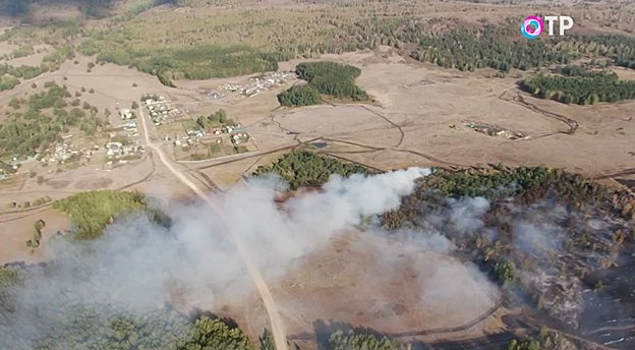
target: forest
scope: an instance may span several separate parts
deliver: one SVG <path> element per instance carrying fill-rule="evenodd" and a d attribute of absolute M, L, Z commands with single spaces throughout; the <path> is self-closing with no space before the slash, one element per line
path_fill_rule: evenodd
<path fill-rule="evenodd" d="M 607 306 L 587 302 L 579 296 L 583 289 L 587 289 L 588 297 L 613 299 L 620 298 L 620 288 L 610 276 L 620 271 L 615 259 L 628 253 L 633 240 L 632 222 L 635 218 L 635 196 L 624 190 L 599 184 L 582 176 L 555 169 L 525 167 L 513 168 L 498 166 L 494 168 L 471 169 L 460 171 L 437 170 L 420 182 L 414 194 L 404 198 L 400 209 L 383 215 L 383 222 L 386 229 L 432 230 L 439 232 L 455 244 L 459 253 L 471 257 L 472 262 L 502 288 L 508 300 L 524 300 L 522 303 L 548 315 L 562 324 L 583 334 L 614 319 L 621 324 L 630 322 L 626 315 L 632 315 L 633 308 L 620 302 L 618 309 L 597 314 Z M 478 222 L 472 222 L 467 230 L 451 217 L 456 210 L 467 216 L 470 206 L 480 195 L 484 212 Z M 536 349 L 536 342 L 531 340 L 515 341 L 509 349 Z M 589 228 L 589 220 L 611 223 L 599 228 Z M 552 280 L 546 288 L 541 280 L 531 276 L 543 275 Z M 558 243 L 544 245 L 536 240 Z M 589 275 L 602 276 L 590 280 Z M 571 307 L 562 307 L 565 302 Z"/>
<path fill-rule="evenodd" d="M 13 88 L 19 84 L 20 83 L 18 79 L 13 76 L 9 75 L 4 75 L 0 76 L 0 91 L 9 90 Z"/>
<path fill-rule="evenodd" d="M 520 85 L 521 89 L 534 95 L 544 99 L 551 99 L 568 104 L 590 105 L 602 102 L 617 102 L 623 100 L 635 98 L 635 80 L 631 81 L 627 81 L 619 80 L 617 74 L 611 72 L 601 71 L 588 71 L 586 68 L 578 66 L 568 66 L 557 70 L 563 75 L 548 75 L 540 74 L 529 79 L 523 80 Z"/>
<path fill-rule="evenodd" d="M 620 35 L 597 35 L 593 36 L 579 36 L 575 37 L 580 51 L 586 54 L 592 54 L 612 58 L 615 65 L 635 69 L 635 39 L 632 37 Z"/>
<path fill-rule="evenodd" d="M 339 99 L 350 99 L 354 101 L 362 101 L 368 99 L 367 93 L 355 84 L 355 79 L 362 73 L 359 68 L 349 65 L 344 65 L 333 62 L 322 61 L 320 62 L 310 62 L 298 64 L 295 71 L 299 78 L 307 81 L 307 85 L 297 87 L 295 86 L 278 95 L 278 99 L 281 105 L 286 106 L 305 106 L 320 103 L 319 93 L 331 97 Z"/>
<path fill-rule="evenodd" d="M 272 172 L 277 174 L 290 185 L 292 190 L 296 190 L 300 187 L 305 186 L 319 186 L 325 183 L 330 179 L 331 175 L 337 174 L 341 176 L 346 177 L 356 173 L 366 174 L 370 174 L 369 170 L 361 166 L 350 163 L 346 163 L 334 158 L 319 155 L 313 152 L 304 150 L 287 153 L 271 165 L 259 166 L 251 176 L 263 176 Z"/>
<path fill-rule="evenodd" d="M 440 169 L 434 172 L 434 176 L 427 179 L 429 186 L 443 196 L 448 196 L 456 198 L 463 197 L 472 197 L 503 198 L 515 194 L 521 193 L 529 189 L 545 180 L 553 170 L 541 167 L 522 167 L 511 170 L 506 169 L 482 173 L 478 172 L 453 172 Z"/>
<path fill-rule="evenodd" d="M 45 332 L 36 332 L 29 340 L 11 331 L 12 327 L 28 327 L 24 322 L 29 319 L 15 320 L 12 316 L 13 303 L 23 281 L 30 278 L 30 275 L 41 276 L 55 273 L 55 264 L 26 265 L 22 264 L 11 264 L 0 267 L 0 337 L 9 348 L 17 350 L 30 350 L 34 348 L 45 350 L 85 349 L 152 350 L 275 350 L 270 332 L 266 328 L 258 344 L 250 340 L 240 328 L 230 319 L 221 319 L 214 315 L 199 311 L 186 316 L 167 305 L 161 309 L 149 310 L 141 314 L 121 311 L 114 307 L 97 303 L 89 305 L 74 304 L 66 305 L 67 320 L 62 324 L 54 324 Z M 408 347 L 384 337 L 361 333 L 334 331 L 328 340 L 325 350 L 404 350 Z M 294 350 L 300 348 L 290 344 Z"/>
<path fill-rule="evenodd" d="M 137 349 L 156 350 L 256 350 L 257 346 L 251 342 L 241 330 L 229 322 L 210 315 L 202 315 L 191 317 L 182 314 L 169 307 L 139 314 L 122 311 L 112 307 L 96 305 L 68 305 L 73 311 L 65 310 L 69 315 L 63 325 L 52 325 L 50 331 L 32 335 L 34 339 L 24 339 L 11 332 L 11 317 L 12 300 L 11 287 L 18 286 L 21 280 L 40 270 L 53 272 L 54 268 L 47 265 L 38 267 L 32 266 L 6 265 L 0 268 L 0 310 L 0 337 L 9 349 L 22 350 L 38 349 L 44 350 L 91 349 L 133 350 Z M 19 326 L 29 328 L 28 323 Z"/>
<path fill-rule="evenodd" d="M 616 191 L 585 179 L 582 175 L 569 173 L 561 170 L 542 167 L 526 167 L 508 168 L 498 164 L 497 167 L 471 170 L 453 171 L 437 169 L 421 183 L 417 194 L 405 199 L 401 209 L 397 211 L 384 214 L 384 226 L 390 229 L 394 229 L 406 224 L 409 220 L 416 219 L 413 212 L 409 212 L 410 200 L 419 201 L 423 198 L 451 198 L 455 199 L 466 198 L 482 197 L 492 201 L 501 201 L 510 198 L 517 198 L 523 201 L 535 201 L 538 195 L 552 197 L 565 201 L 575 209 L 579 210 L 585 208 L 591 203 L 598 202 L 608 207 L 604 210 L 621 214 L 625 219 L 635 219 L 635 198 L 630 198 L 626 192 L 618 192 L 622 198 L 614 203 L 607 201 L 609 194 Z M 613 208 L 616 204 L 620 208 Z"/>
<path fill-rule="evenodd" d="M 0 0 L 0 9 L 13 16 L 22 16 L 27 15 L 31 4 L 40 3 L 68 3 L 68 0 Z M 81 11 L 85 14 L 91 16 L 95 16 L 110 8 L 114 0 L 75 0 L 74 3 L 76 3 Z"/>
<path fill-rule="evenodd" d="M 44 90 L 30 95 L 28 99 L 20 98 L 13 98 L 8 104 L 11 109 L 6 112 L 6 118 L 0 125 L 0 156 L 4 157 L 11 156 L 32 156 L 38 153 L 43 154 L 51 144 L 60 141 L 61 134 L 69 131 L 69 127 L 77 127 L 87 135 L 94 134 L 103 122 L 98 116 L 98 109 L 85 103 L 82 109 L 77 107 L 82 103 L 78 100 L 67 102 L 72 96 L 66 87 L 60 86 L 51 81 L 44 84 Z"/>
<path fill-rule="evenodd" d="M 566 46 L 554 42 L 539 40 L 509 40 L 502 28 L 491 26 L 486 26 L 479 35 L 473 31 L 463 29 L 437 36 L 427 35 L 420 36 L 418 48 L 411 53 L 412 57 L 420 61 L 431 62 L 446 68 L 454 68 L 464 71 L 472 71 L 479 68 L 487 67 L 506 72 L 513 68 L 527 70 L 531 68 L 542 67 L 555 63 L 566 64 L 579 57 L 579 53 Z"/>
<path fill-rule="evenodd" d="M 136 15 L 155 5 L 170 1 L 145 1 L 130 11 L 135 13 L 110 17 L 97 27 L 89 27 L 81 23 L 62 23 L 35 28 L 15 28 L 0 36 L 0 40 L 9 40 L 25 47 L 42 42 L 54 45 L 68 44 L 82 38 L 79 48 L 84 55 L 97 55 L 99 60 L 133 67 L 156 76 L 166 85 L 173 85 L 176 79 L 204 79 L 254 73 L 276 69 L 278 61 L 301 57 L 312 58 L 319 54 L 348 52 L 360 49 L 373 49 L 383 44 L 401 50 L 416 47 L 408 51 L 415 59 L 468 71 L 483 67 L 489 67 L 506 72 L 513 68 L 526 70 L 556 63 L 566 64 L 581 56 L 611 58 L 614 64 L 629 67 L 633 66 L 635 47 L 632 38 L 618 35 L 570 36 L 547 40 L 517 40 L 516 19 L 507 18 L 496 26 L 488 24 L 468 30 L 429 30 L 443 23 L 439 18 L 421 18 L 427 11 L 426 7 L 405 3 L 393 3 L 389 12 L 382 3 L 373 1 L 347 4 L 335 4 L 331 7 L 299 11 L 283 8 L 262 9 L 257 15 L 249 9 L 222 9 L 223 16 L 210 16 L 209 3 L 204 1 L 188 1 L 188 5 L 197 10 L 185 16 L 176 11 L 146 12 L 141 16 Z M 335 88 L 329 80 L 325 82 L 316 81 L 314 86 L 327 90 L 353 89 L 347 95 L 356 93 L 349 83 Z M 443 24 L 449 28 L 461 27 L 455 18 L 447 18 Z M 96 0 L 85 0 L 85 8 Z"/>

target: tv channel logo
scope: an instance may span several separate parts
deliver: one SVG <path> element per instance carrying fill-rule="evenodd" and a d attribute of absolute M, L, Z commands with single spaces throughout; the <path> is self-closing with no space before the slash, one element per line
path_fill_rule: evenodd
<path fill-rule="evenodd" d="M 543 18 L 537 15 L 533 15 L 526 18 L 522 24 L 521 31 L 524 37 L 531 40 L 538 38 L 545 30 L 545 21 L 548 25 L 548 36 L 554 36 L 554 23 L 558 20 L 559 34 L 561 36 L 565 35 L 565 31 L 570 29 L 573 27 L 574 23 L 573 19 L 569 16 L 546 16 Z"/>

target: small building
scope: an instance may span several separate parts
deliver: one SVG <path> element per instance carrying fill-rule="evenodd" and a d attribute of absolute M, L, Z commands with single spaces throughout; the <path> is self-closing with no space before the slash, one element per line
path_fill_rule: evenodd
<path fill-rule="evenodd" d="M 119 113 L 120 113 L 120 115 L 121 119 L 125 119 L 125 120 L 134 118 L 134 115 L 130 109 L 121 109 Z"/>
<path fill-rule="evenodd" d="M 203 131 L 199 130 L 191 130 L 187 131 L 187 134 L 192 137 L 199 138 L 203 136 Z"/>
<path fill-rule="evenodd" d="M 258 87 L 251 87 L 253 88 L 246 89 L 244 93 L 248 96 L 250 97 L 254 96 L 260 92 Z"/>
<path fill-rule="evenodd" d="M 107 157 L 120 157 L 123 153 L 122 147 L 122 143 L 118 142 L 109 142 L 106 144 L 107 154 L 106 152 Z"/>

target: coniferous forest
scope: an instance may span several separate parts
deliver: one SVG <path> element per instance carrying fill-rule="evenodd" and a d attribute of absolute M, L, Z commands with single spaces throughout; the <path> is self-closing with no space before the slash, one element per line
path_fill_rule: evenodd
<path fill-rule="evenodd" d="M 279 103 L 283 106 L 297 106 L 306 106 L 319 104 L 321 102 L 320 95 L 319 91 L 311 85 L 302 85 L 300 86 L 294 86 L 284 91 L 277 96 Z"/>
<path fill-rule="evenodd" d="M 615 102 L 623 100 L 635 98 L 635 81 L 625 81 L 619 80 L 617 74 L 604 71 L 588 71 L 586 68 L 578 66 L 568 66 L 557 70 L 562 74 L 558 75 L 546 75 L 540 74 L 529 79 L 523 80 L 520 84 L 521 89 L 541 98 L 556 100 L 563 103 L 585 105 L 595 104 L 601 102 Z"/>
<path fill-rule="evenodd" d="M 461 30 L 437 36 L 422 36 L 419 41 L 419 49 L 414 50 L 411 56 L 417 60 L 431 62 L 446 68 L 454 68 L 464 71 L 472 71 L 479 68 L 487 67 L 507 72 L 514 68 L 524 70 L 537 67 L 541 67 L 556 63 L 562 63 L 566 64 L 579 57 L 579 53 L 564 45 L 554 44 L 547 41 L 510 40 L 502 33 L 500 28 L 486 26 L 481 34 L 466 30 Z"/>
<path fill-rule="evenodd" d="M 362 101 L 368 99 L 367 93 L 355 84 L 355 79 L 362 73 L 359 68 L 349 65 L 344 65 L 333 62 L 321 61 L 323 62 L 311 62 L 298 64 L 296 67 L 296 73 L 298 77 L 309 82 L 304 86 L 291 88 L 278 95 L 278 99 L 281 105 L 286 106 L 304 106 L 320 103 L 319 94 L 321 94 L 339 99 L 350 99 L 354 101 Z"/>

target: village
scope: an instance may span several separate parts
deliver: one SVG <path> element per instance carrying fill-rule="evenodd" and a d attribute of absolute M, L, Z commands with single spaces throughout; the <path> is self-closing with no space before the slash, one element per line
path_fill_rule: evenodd
<path fill-rule="evenodd" d="M 102 133 L 89 139 L 71 133 L 62 136 L 60 141 L 52 145 L 45 151 L 36 155 L 31 159 L 19 161 L 15 158 L 16 168 L 23 163 L 27 163 L 36 159 L 41 167 L 48 167 L 47 173 L 52 174 L 91 164 L 100 166 L 106 170 L 119 165 L 123 165 L 130 161 L 141 158 L 145 150 L 140 142 L 135 113 L 132 109 L 120 109 L 117 104 L 118 115 L 109 120 L 111 126 L 102 128 Z"/>
<path fill-rule="evenodd" d="M 141 98 L 141 105 L 135 102 L 128 108 L 121 108 L 117 102 L 114 107 L 117 113 L 107 118 L 109 124 L 103 126 L 100 133 L 90 138 L 86 138 L 76 133 L 69 133 L 62 136 L 60 140 L 34 156 L 27 159 L 15 159 L 0 164 L 0 180 L 7 179 L 17 173 L 20 166 L 35 162 L 49 174 L 56 174 L 83 166 L 93 165 L 104 170 L 109 170 L 142 158 L 146 151 L 141 141 L 138 128 L 138 108 L 147 109 L 147 116 L 155 125 L 160 138 L 172 146 L 174 159 L 178 161 L 198 161 L 248 152 L 256 151 L 257 147 L 248 133 L 243 130 L 241 124 L 228 117 L 222 109 L 206 116 L 201 116 L 195 119 L 189 116 L 186 110 L 178 108 L 166 97 L 148 93 Z M 240 88 L 243 93 L 251 93 L 257 89 L 265 89 L 279 82 L 280 74 L 276 73 L 273 78 L 256 77 L 252 79 L 253 86 Z"/>
<path fill-rule="evenodd" d="M 294 71 L 281 71 L 277 72 L 264 73 L 256 76 L 250 77 L 248 81 L 244 84 L 234 83 L 224 83 L 215 90 L 210 90 L 205 94 L 212 99 L 222 99 L 229 96 L 238 97 L 252 97 L 258 95 L 261 91 L 266 91 L 275 87 L 284 85 L 289 81 L 297 77 Z"/>
<path fill-rule="evenodd" d="M 153 95 L 145 95 L 142 99 L 143 108 L 147 109 L 149 119 L 156 125 L 159 136 L 163 141 L 168 142 L 172 145 L 174 158 L 178 161 L 198 161 L 257 150 L 252 138 L 243 130 L 241 124 L 228 117 L 223 108 L 206 116 L 200 116 L 195 119 L 189 116 L 186 111 L 176 108 L 172 102 L 163 96 Z"/>

